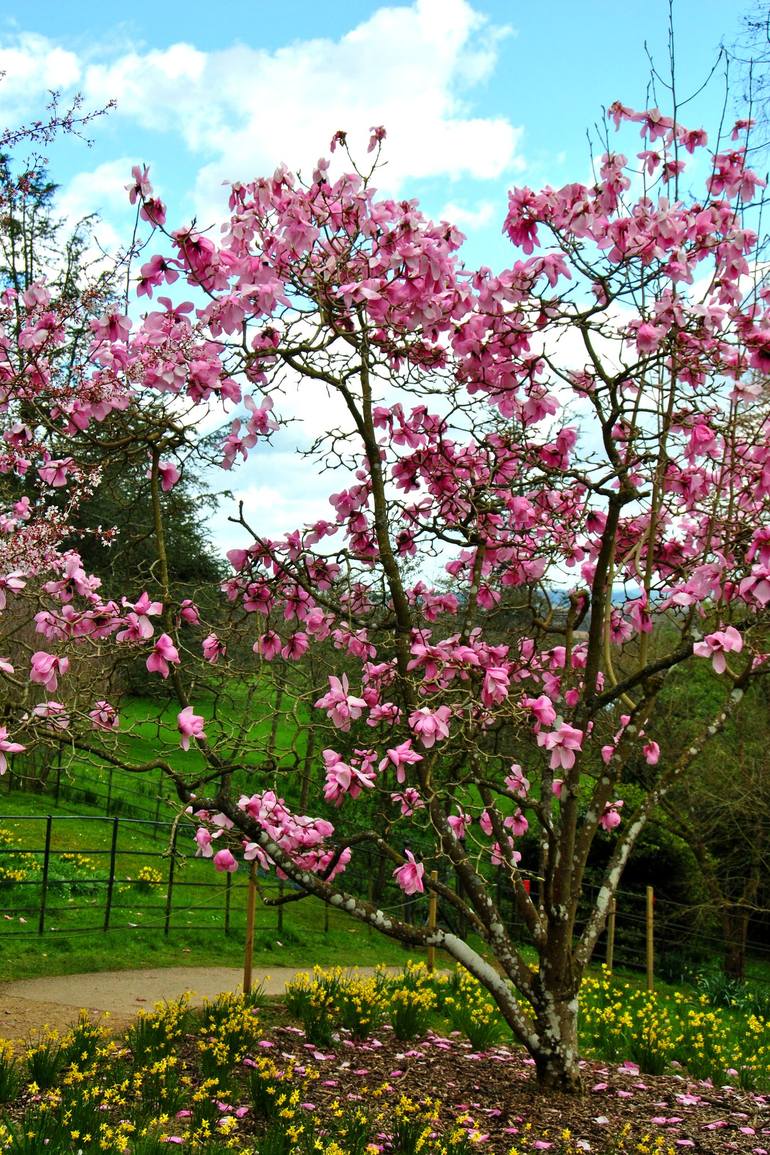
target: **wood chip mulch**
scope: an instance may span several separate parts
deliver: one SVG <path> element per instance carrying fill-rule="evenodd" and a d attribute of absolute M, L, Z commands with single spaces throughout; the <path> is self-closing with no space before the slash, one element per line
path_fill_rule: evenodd
<path fill-rule="evenodd" d="M 444 1037 L 432 1034 L 412 1043 L 399 1042 L 386 1027 L 376 1039 L 355 1043 L 343 1033 L 335 1049 L 323 1050 L 305 1042 L 303 1033 L 292 1026 L 277 1026 L 261 1041 L 262 1052 L 279 1065 L 293 1061 L 301 1068 L 315 1067 L 321 1075 L 312 1085 L 311 1097 L 321 1117 L 325 1106 L 335 1099 L 342 1103 L 368 1100 L 371 1092 L 387 1083 L 396 1096 L 439 1098 L 443 1105 L 442 1114 L 471 1116 L 467 1125 L 484 1138 L 478 1152 L 507 1153 L 516 1143 L 551 1142 L 558 1149 L 562 1132 L 568 1129 L 577 1148 L 596 1153 L 611 1151 L 633 1152 L 644 1137 L 662 1135 L 676 1151 L 703 1153 L 741 1152 L 770 1155 L 770 1097 L 694 1080 L 683 1073 L 660 1076 L 641 1075 L 634 1064 L 607 1065 L 597 1062 L 583 1062 L 584 1093 L 580 1096 L 538 1094 L 531 1060 L 521 1051 L 501 1046 L 479 1055 L 459 1036 Z M 622 1147 L 617 1141 L 625 1124 L 631 1127 Z M 544 1144 L 533 1149 L 549 1150 Z"/>

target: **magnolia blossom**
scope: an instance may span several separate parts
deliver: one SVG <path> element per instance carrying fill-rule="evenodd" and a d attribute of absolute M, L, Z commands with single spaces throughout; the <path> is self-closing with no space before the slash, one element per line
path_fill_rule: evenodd
<path fill-rule="evenodd" d="M 609 831 L 617 827 L 621 821 L 620 810 L 624 804 L 623 800 L 618 800 L 606 804 L 605 809 L 602 815 L 599 819 L 599 824 L 604 830 Z"/>
<path fill-rule="evenodd" d="M 108 701 L 100 700 L 95 703 L 93 709 L 89 712 L 89 716 L 95 729 L 110 731 L 119 729 L 119 719 L 117 711 Z"/>
<path fill-rule="evenodd" d="M 197 845 L 196 856 L 208 858 L 213 857 L 214 851 L 212 843 L 214 839 L 220 837 L 222 831 L 218 830 L 212 834 L 209 830 L 204 827 L 200 827 L 196 830 L 195 839 Z"/>
<path fill-rule="evenodd" d="M 502 667 L 490 667 L 485 673 L 482 691 L 482 700 L 486 706 L 491 706 L 507 699 L 510 681 L 507 670 Z"/>
<path fill-rule="evenodd" d="M 351 721 L 360 717 L 362 712 L 366 707 L 366 703 L 363 699 L 350 695 L 347 675 L 343 674 L 341 678 L 331 675 L 329 677 L 330 691 L 314 703 L 315 707 L 326 709 L 331 720 L 338 729 L 346 731 L 350 729 Z"/>
<path fill-rule="evenodd" d="M 551 751 L 550 769 L 570 769 L 575 765 L 576 757 L 576 752 L 581 750 L 584 734 L 582 730 L 575 728 L 564 722 L 558 730 L 537 733 L 537 744 Z"/>
<path fill-rule="evenodd" d="M 354 800 L 358 796 L 363 788 L 372 788 L 374 784 L 374 774 L 345 763 L 341 755 L 331 749 L 323 750 L 323 757 L 326 768 L 326 780 L 324 792 L 324 799 L 334 805 L 339 807 L 347 794 Z"/>
<path fill-rule="evenodd" d="M 447 823 L 453 835 L 456 839 L 461 840 L 465 838 L 467 828 L 471 824 L 472 820 L 471 816 L 461 811 L 457 814 L 452 814 L 447 817 Z"/>
<path fill-rule="evenodd" d="M 660 757 L 660 748 L 658 743 L 654 740 L 650 740 L 643 746 L 643 752 L 646 762 L 650 765 L 657 765 Z"/>
<path fill-rule="evenodd" d="M 509 792 L 523 799 L 527 798 L 530 788 L 530 782 L 524 774 L 521 766 L 513 763 L 509 775 L 505 778 L 504 783 Z"/>
<path fill-rule="evenodd" d="M 171 490 L 181 477 L 181 472 L 173 463 L 161 461 L 158 466 L 158 473 L 160 478 L 162 491 L 167 492 Z"/>
<path fill-rule="evenodd" d="M 393 876 L 401 889 L 408 895 L 424 892 L 423 878 L 425 870 L 423 863 L 417 863 L 411 850 L 405 850 L 405 855 L 408 860 L 405 864 L 393 870 Z"/>
<path fill-rule="evenodd" d="M 205 718 L 194 713 L 192 706 L 186 706 L 178 715 L 177 721 L 178 729 L 181 735 L 180 745 L 183 750 L 189 750 L 191 737 L 197 740 L 206 738 L 204 730 Z"/>
<path fill-rule="evenodd" d="M 6 754 L 23 752 L 26 747 L 20 743 L 8 740 L 8 729 L 4 726 L 0 726 L 0 775 L 5 774 L 7 767 L 7 763 Z"/>
<path fill-rule="evenodd" d="M 379 763 L 380 773 L 392 765 L 396 768 L 396 779 L 399 784 L 404 783 L 406 774 L 405 766 L 418 763 L 423 760 L 423 756 L 412 749 L 410 738 L 404 742 L 395 747 L 387 749 L 385 757 Z"/>
<path fill-rule="evenodd" d="M 146 660 L 146 667 L 149 672 L 159 672 L 164 679 L 168 677 L 170 671 L 169 664 L 180 665 L 180 659 L 179 654 L 169 635 L 162 633 L 156 642 L 152 652 Z"/>
<path fill-rule="evenodd" d="M 29 681 L 42 685 L 49 693 L 56 691 L 58 684 L 58 676 L 66 674 L 70 664 L 68 658 L 52 655 L 44 651 L 34 652 L 31 658 L 31 671 L 29 677 Z"/>
<path fill-rule="evenodd" d="M 419 791 L 413 787 L 408 787 L 402 792 L 395 792 L 390 795 L 391 801 L 400 805 L 401 815 L 405 817 L 411 817 L 417 809 L 424 809 L 425 803 L 421 797 Z"/>
<path fill-rule="evenodd" d="M 517 808 L 516 812 L 504 819 L 503 825 L 510 830 L 512 836 L 517 837 L 524 835 L 527 831 L 529 827 L 529 823 L 520 808 Z"/>
<path fill-rule="evenodd" d="M 515 865 L 521 861 L 521 853 L 514 848 L 514 844 L 511 838 L 508 838 L 507 850 L 504 852 L 499 842 L 494 842 L 491 847 L 490 854 L 490 863 L 494 866 L 508 865 L 509 862 Z"/>
<path fill-rule="evenodd" d="M 216 664 L 220 658 L 226 656 L 227 646 L 214 633 L 210 633 L 202 642 L 202 652 L 204 660 L 212 664 Z"/>
<path fill-rule="evenodd" d="M 447 738 L 449 734 L 449 720 L 452 712 L 448 706 L 442 706 L 433 711 L 426 706 L 412 712 L 409 717 L 409 724 L 411 729 L 420 739 L 423 745 L 427 748 L 433 747 L 436 741 Z"/>
<path fill-rule="evenodd" d="M 180 615 L 181 620 L 188 624 L 193 625 L 200 624 L 200 616 L 198 608 L 191 599 L 187 598 L 180 603 Z"/>
<path fill-rule="evenodd" d="M 23 574 L 14 572 L 0 577 L 0 609 L 6 609 L 6 591 L 13 593 L 19 592 L 26 587 L 26 579 Z"/>
<path fill-rule="evenodd" d="M 50 700 L 39 704 L 34 707 L 31 712 L 33 717 L 38 717 L 45 720 L 52 729 L 63 730 L 68 729 L 70 722 L 70 718 L 65 706 L 57 701 Z"/>
<path fill-rule="evenodd" d="M 225 848 L 215 853 L 213 860 L 216 871 L 232 873 L 238 870 L 238 863 L 229 849 Z"/>
<path fill-rule="evenodd" d="M 522 698 L 522 705 L 530 709 L 534 715 L 538 724 L 544 726 L 551 726 L 556 719 L 556 711 L 550 699 L 545 695 L 540 695 L 537 699 L 527 698 Z"/>
<path fill-rule="evenodd" d="M 694 644 L 693 653 L 698 656 L 705 657 L 711 657 L 714 671 L 718 674 L 724 673 L 727 663 L 726 654 L 731 652 L 740 653 L 743 648 L 743 638 L 739 631 L 733 626 L 728 626 L 722 631 L 717 631 L 708 635 L 701 641 Z"/>

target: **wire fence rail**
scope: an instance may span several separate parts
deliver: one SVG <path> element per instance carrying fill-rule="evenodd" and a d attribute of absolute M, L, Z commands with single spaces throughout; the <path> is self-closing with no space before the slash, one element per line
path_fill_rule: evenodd
<path fill-rule="evenodd" d="M 0 940 L 9 936 L 91 934 L 120 929 L 164 932 L 207 930 L 228 934 L 243 927 L 246 880 L 215 872 L 210 861 L 192 856 L 194 825 L 120 816 L 43 815 L 39 816 L 0 815 Z M 263 928 L 282 929 L 283 907 L 272 910 L 264 907 Z M 266 879 L 259 885 L 271 897 L 281 893 L 285 884 Z M 162 842 L 157 850 L 147 844 L 149 836 Z"/>
<path fill-rule="evenodd" d="M 21 936 L 98 934 L 114 930 L 161 932 L 166 937 L 175 932 L 208 931 L 219 935 L 244 934 L 247 928 L 248 872 L 217 874 L 210 860 L 194 856 L 195 824 L 185 818 L 172 822 L 152 817 L 56 815 L 0 815 L 0 943 Z M 653 902 L 648 892 L 618 891 L 609 930 L 600 941 L 595 956 L 617 968 L 646 970 L 677 982 L 685 971 L 721 956 L 725 943 L 712 923 L 704 923 L 693 909 L 657 895 Z M 439 900 L 432 916 L 428 895 L 406 897 L 389 878 L 383 893 L 377 896 L 377 906 L 415 923 L 432 921 L 465 937 L 467 931 L 455 908 Z M 294 904 L 271 906 L 258 904 L 254 932 L 275 940 L 296 917 Z M 345 874 L 345 888 L 370 898 L 380 856 L 371 851 L 362 853 Z M 770 985 L 770 944 L 753 937 L 746 945 L 751 976 Z M 514 938 L 524 937 L 509 884 L 500 872 L 495 884 L 497 901 Z M 314 898 L 308 900 L 316 910 L 315 929 L 347 924 L 345 915 Z M 291 884 L 258 874 L 258 888 L 264 898 L 284 897 Z M 585 887 L 582 914 L 586 918 L 596 896 L 595 888 Z"/>

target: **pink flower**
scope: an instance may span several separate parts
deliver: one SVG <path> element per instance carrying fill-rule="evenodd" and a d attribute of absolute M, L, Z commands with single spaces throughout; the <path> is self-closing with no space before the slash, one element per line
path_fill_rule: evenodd
<path fill-rule="evenodd" d="M 0 726 L 0 775 L 5 774 L 7 767 L 7 763 L 6 754 L 22 752 L 27 748 L 21 744 L 8 740 L 8 732 L 6 726 Z"/>
<path fill-rule="evenodd" d="M 712 664 L 714 671 L 718 674 L 724 673 L 727 663 L 726 654 L 730 652 L 738 653 L 742 651 L 743 645 L 743 637 L 734 626 L 728 626 L 722 631 L 717 631 L 708 635 L 700 642 L 695 643 L 693 647 L 693 653 L 698 656 L 712 658 Z"/>
<path fill-rule="evenodd" d="M 573 727 L 566 722 L 561 724 L 558 730 L 538 733 L 537 738 L 538 745 L 542 746 L 551 751 L 550 768 L 567 770 L 573 767 L 576 759 L 575 752 L 582 750 L 583 731 Z"/>
<path fill-rule="evenodd" d="M 214 665 L 220 658 L 226 656 L 226 644 L 220 641 L 216 634 L 211 633 L 203 640 L 202 647 L 202 651 L 204 659 Z"/>
<path fill-rule="evenodd" d="M 330 749 L 323 750 L 323 757 L 326 768 L 326 780 L 324 796 L 327 801 L 337 806 L 341 805 L 346 794 L 355 799 L 360 793 L 363 788 L 371 788 L 374 784 L 374 774 L 369 770 L 344 763 L 341 755 Z M 362 753 L 358 750 L 356 754 Z"/>
<path fill-rule="evenodd" d="M 506 828 L 510 829 L 512 836 L 517 837 L 524 835 L 527 831 L 530 824 L 519 807 L 514 814 L 505 818 L 503 823 Z"/>
<path fill-rule="evenodd" d="M 190 749 L 190 738 L 200 740 L 206 737 L 204 730 L 205 718 L 194 713 L 192 706 L 186 706 L 178 715 L 177 723 L 179 732 L 182 736 L 180 742 L 181 748 L 186 751 Z"/>
<path fill-rule="evenodd" d="M 545 695 L 540 695 L 537 699 L 527 698 L 522 698 L 522 705 L 531 710 L 535 717 L 538 725 L 548 726 L 552 725 L 556 718 L 556 712 L 550 699 Z"/>
<path fill-rule="evenodd" d="M 158 466 L 158 471 L 161 483 L 161 487 L 164 492 L 170 491 L 178 481 L 181 476 L 180 470 L 171 462 L 160 462 Z"/>
<path fill-rule="evenodd" d="M 6 591 L 18 592 L 25 588 L 26 584 L 26 579 L 19 573 L 10 573 L 0 578 L 0 609 L 6 608 Z"/>
<path fill-rule="evenodd" d="M 38 468 L 38 474 L 42 480 L 53 487 L 63 488 L 67 483 L 68 472 L 74 464 L 72 458 L 57 460 L 52 460 Z"/>
<path fill-rule="evenodd" d="M 393 871 L 393 876 L 401 889 L 408 895 L 424 892 L 423 878 L 425 869 L 423 863 L 417 863 L 411 851 L 405 849 L 405 855 L 409 861 Z"/>
<path fill-rule="evenodd" d="M 660 756 L 660 748 L 657 742 L 650 740 L 643 748 L 643 752 L 646 762 L 650 765 L 655 765 L 658 763 Z"/>
<path fill-rule="evenodd" d="M 180 665 L 180 660 L 178 652 L 171 639 L 167 634 L 163 633 L 158 639 L 146 662 L 147 672 L 159 672 L 165 680 L 169 674 L 169 664 Z"/>
<path fill-rule="evenodd" d="M 45 719 L 52 728 L 61 730 L 68 729 L 70 722 L 69 715 L 67 714 L 65 706 L 61 703 L 50 700 L 36 705 L 31 712 L 33 716 Z"/>
<path fill-rule="evenodd" d="M 599 820 L 599 824 L 605 831 L 609 831 L 617 827 L 621 821 L 621 817 L 619 811 L 624 805 L 623 800 L 618 800 L 606 804 L 605 809 Z"/>
<path fill-rule="evenodd" d="M 281 640 L 279 635 L 274 631 L 268 631 L 259 637 L 253 648 L 255 651 L 267 661 L 272 661 L 281 651 Z"/>
<path fill-rule="evenodd" d="M 396 769 L 396 778 L 398 783 L 403 783 L 405 779 L 405 766 L 418 763 L 423 760 L 423 756 L 412 749 L 410 738 L 404 742 L 393 748 L 388 749 L 385 756 L 379 763 L 380 772 L 384 771 L 391 763 Z"/>
<path fill-rule="evenodd" d="M 460 840 L 464 839 L 466 833 L 467 827 L 471 824 L 472 820 L 470 816 L 461 811 L 456 815 L 452 814 L 447 817 L 447 823 L 452 833 L 456 839 Z"/>
<path fill-rule="evenodd" d="M 192 625 L 196 625 L 200 624 L 200 617 L 198 608 L 192 600 L 188 598 L 182 601 L 180 605 L 180 618 L 186 623 Z"/>
<path fill-rule="evenodd" d="M 448 723 L 451 716 L 451 709 L 444 705 L 433 711 L 428 707 L 423 707 L 412 712 L 409 717 L 409 724 L 412 730 L 420 739 L 423 745 L 427 748 L 433 747 L 436 741 L 449 737 L 449 727 Z"/>
<path fill-rule="evenodd" d="M 488 707 L 501 702 L 508 698 L 509 682 L 508 672 L 502 667 L 491 667 L 486 670 L 482 692 L 482 702 Z"/>
<path fill-rule="evenodd" d="M 69 659 L 65 657 L 60 658 L 43 651 L 33 653 L 31 660 L 31 670 L 29 678 L 31 682 L 43 685 L 48 692 L 54 692 L 58 686 L 58 675 L 65 675 L 69 668 Z"/>
<path fill-rule="evenodd" d="M 415 810 L 424 808 L 425 804 L 420 795 L 418 790 L 412 787 L 408 787 L 402 792 L 395 792 L 390 795 L 391 801 L 400 805 L 402 817 L 410 817 L 414 814 Z"/>
<path fill-rule="evenodd" d="M 215 854 L 213 860 L 216 870 L 222 872 L 234 873 L 238 868 L 238 864 L 236 860 L 229 849 L 224 848 Z"/>
<path fill-rule="evenodd" d="M 366 703 L 363 699 L 355 697 L 349 694 L 349 685 L 347 675 L 343 674 L 341 679 L 333 675 L 329 676 L 330 691 L 316 702 L 314 707 L 326 709 L 331 720 L 337 728 L 346 731 L 350 729 L 351 721 L 360 717 Z"/>
<path fill-rule="evenodd" d="M 196 830 L 195 836 L 195 840 L 197 844 L 196 855 L 208 858 L 212 857 L 214 852 L 212 842 L 213 838 L 217 838 L 221 835 L 221 831 L 218 831 L 213 834 L 203 826 Z"/>
<path fill-rule="evenodd" d="M 109 731 L 118 729 L 119 725 L 119 720 L 117 711 L 110 703 L 104 700 L 100 700 L 95 703 L 94 707 L 89 713 L 94 728 Z"/>
<path fill-rule="evenodd" d="M 509 792 L 523 799 L 527 797 L 530 789 L 530 781 L 524 776 L 521 765 L 513 764 L 509 775 L 505 778 L 504 783 Z"/>

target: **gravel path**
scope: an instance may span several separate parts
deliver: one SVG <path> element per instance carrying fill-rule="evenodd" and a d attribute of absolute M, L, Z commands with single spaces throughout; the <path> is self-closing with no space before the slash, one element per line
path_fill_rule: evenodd
<path fill-rule="evenodd" d="M 162 968 L 77 974 L 0 983 L 0 1038 L 22 1039 L 46 1025 L 62 1030 L 75 1021 L 81 1008 L 102 1015 L 109 1015 L 110 1022 L 117 1030 L 127 1025 L 139 1009 L 152 1007 L 156 1001 L 173 999 L 188 990 L 195 1005 L 222 992 L 240 988 L 243 970 L 236 968 L 169 967 Z M 253 983 L 262 983 L 267 994 L 279 994 L 293 977 L 304 968 L 279 967 L 254 970 Z M 373 973 L 373 968 L 358 968 L 361 973 Z"/>

